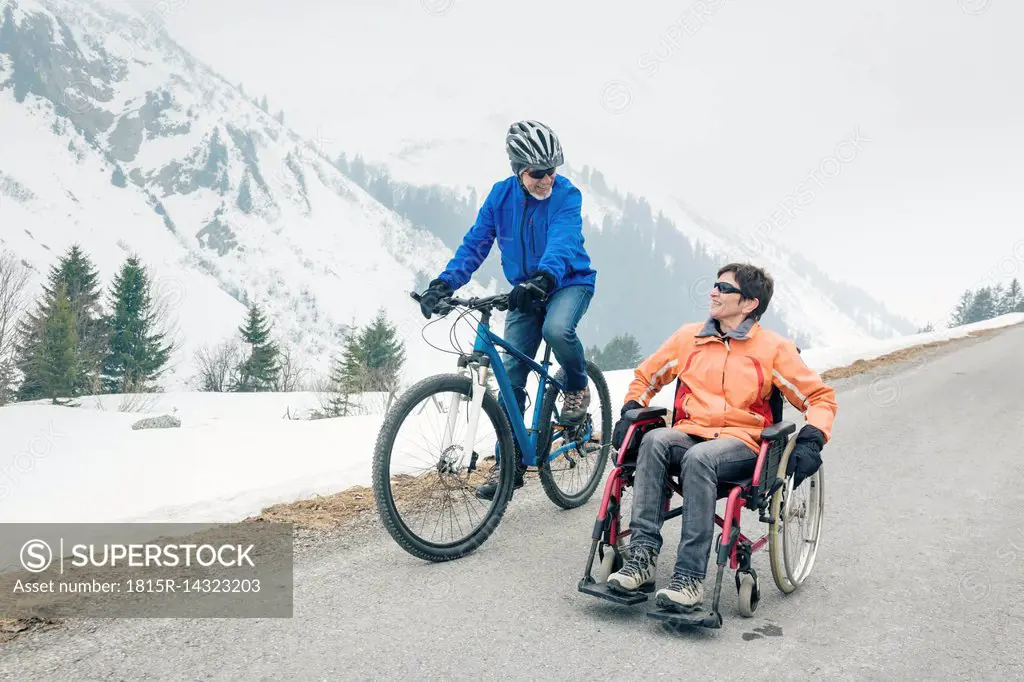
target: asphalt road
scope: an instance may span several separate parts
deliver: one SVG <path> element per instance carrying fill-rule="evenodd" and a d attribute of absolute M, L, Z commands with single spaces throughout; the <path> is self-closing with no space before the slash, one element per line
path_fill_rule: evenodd
<path fill-rule="evenodd" d="M 555 509 L 536 482 L 518 493 L 498 533 L 472 556 L 439 566 L 413 559 L 376 528 L 348 547 L 335 540 L 308 554 L 296 567 L 296 610 L 292 620 L 150 620 L 77 622 L 68 628 L 21 639 L 0 648 L 0 676 L 18 680 L 221 679 L 634 679 L 662 676 L 713 679 L 748 675 L 770 679 L 989 679 L 1024 677 L 1024 489 L 1021 485 L 1024 427 L 1024 328 L 1016 327 L 837 384 L 840 408 L 834 438 L 823 453 L 827 469 L 824 531 L 814 573 L 796 593 L 784 597 L 771 582 L 767 551 L 755 555 L 754 565 L 762 577 L 762 601 L 753 619 L 739 616 L 730 571 L 722 593 L 723 629 L 670 632 L 643 614 L 646 607 L 621 607 L 577 593 L 597 501 L 570 512 Z M 666 545 L 674 549 L 680 522 L 665 524 Z M 672 561 L 661 561 L 659 582 L 668 579 Z"/>

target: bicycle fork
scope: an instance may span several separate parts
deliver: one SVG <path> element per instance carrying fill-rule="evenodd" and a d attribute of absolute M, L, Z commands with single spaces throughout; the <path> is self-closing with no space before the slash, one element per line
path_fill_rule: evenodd
<path fill-rule="evenodd" d="M 474 446 L 484 395 L 487 390 L 487 381 L 489 366 L 485 363 L 475 363 L 466 367 L 461 371 L 471 378 L 471 397 L 467 398 L 459 394 L 453 396 L 443 441 L 445 445 L 446 450 L 455 445 L 454 440 L 455 426 L 461 410 L 460 404 L 464 401 L 469 402 L 469 409 L 467 417 L 467 431 L 463 445 L 462 453 L 458 460 L 457 466 L 461 469 L 467 454 L 471 456 L 470 466 L 475 469 L 476 465 L 476 459 Z"/>

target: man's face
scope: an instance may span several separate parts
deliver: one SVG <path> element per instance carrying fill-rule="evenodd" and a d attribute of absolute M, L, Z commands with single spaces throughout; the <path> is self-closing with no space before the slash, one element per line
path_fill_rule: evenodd
<path fill-rule="evenodd" d="M 757 302 L 752 300 L 742 300 L 741 294 L 737 292 L 729 293 L 722 292 L 717 288 L 712 288 L 710 295 L 709 313 L 712 318 L 718 320 L 736 317 L 744 317 L 757 306 Z M 734 273 L 726 271 L 717 281 L 739 289 Z"/>
<path fill-rule="evenodd" d="M 556 172 L 556 169 L 548 169 L 549 173 L 538 179 L 531 177 L 530 173 L 540 174 L 538 169 L 527 169 L 521 172 L 520 176 L 524 186 L 531 195 L 538 199 L 546 199 L 550 196 Z"/>

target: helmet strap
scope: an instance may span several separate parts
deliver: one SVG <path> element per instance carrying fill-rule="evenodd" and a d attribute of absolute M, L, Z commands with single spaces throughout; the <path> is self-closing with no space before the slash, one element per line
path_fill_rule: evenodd
<path fill-rule="evenodd" d="M 523 182 L 521 177 L 522 171 L 528 167 L 526 165 L 519 163 L 514 162 L 510 164 L 513 173 L 517 180 L 518 184 L 520 188 L 524 193 L 529 193 Z"/>

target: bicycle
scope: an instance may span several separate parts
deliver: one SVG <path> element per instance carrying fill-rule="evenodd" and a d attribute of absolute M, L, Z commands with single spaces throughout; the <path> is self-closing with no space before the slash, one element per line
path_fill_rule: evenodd
<path fill-rule="evenodd" d="M 515 458 L 536 469 L 548 499 L 565 510 L 584 505 L 595 492 L 608 462 L 612 429 L 611 406 L 607 384 L 601 370 L 589 360 L 586 365 L 592 398 L 591 409 L 580 423 L 561 423 L 556 400 L 565 391 L 565 374 L 562 368 L 551 376 L 551 348 L 544 342 L 544 359 L 539 363 L 512 347 L 489 327 L 493 310 L 508 310 L 508 293 L 488 297 L 467 299 L 448 297 L 435 308 L 442 318 L 456 308 L 465 308 L 455 323 L 477 310 L 480 314 L 472 353 L 458 352 L 457 372 L 426 377 L 408 389 L 394 404 L 379 432 L 374 452 L 373 483 L 377 512 L 394 541 L 415 557 L 437 562 L 458 559 L 472 552 L 490 537 L 502 519 L 513 494 Z M 443 539 L 444 529 L 455 533 L 455 523 L 434 524 L 434 531 L 441 525 L 441 541 L 423 539 L 403 518 L 399 506 L 426 511 L 438 506 L 424 495 L 432 485 L 442 491 L 448 503 L 454 495 L 468 511 L 471 503 L 488 502 L 490 507 L 464 537 Z M 498 347 L 527 364 L 537 383 L 531 428 L 527 428 L 499 354 Z M 441 439 L 434 447 L 418 447 L 431 458 L 422 474 L 415 475 L 407 471 L 392 472 L 392 465 L 408 465 L 403 457 L 393 455 L 401 427 Z M 475 496 L 475 487 L 487 478 L 481 469 L 491 439 L 483 431 L 489 424 L 493 429 L 493 457 L 500 468 L 498 487 L 490 502 Z M 568 494 L 556 481 L 557 463 L 572 473 L 589 464 L 594 468 L 578 492 Z M 431 417 L 440 417 L 444 427 L 425 428 L 423 423 Z M 489 386 L 489 377 L 496 379 L 501 399 L 500 404 Z M 456 430 L 464 424 L 466 433 L 456 438 Z M 600 426 L 594 423 L 595 412 L 601 420 Z"/>

